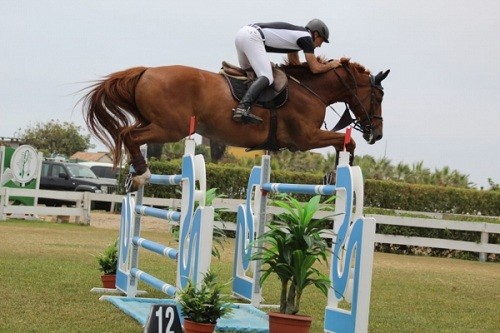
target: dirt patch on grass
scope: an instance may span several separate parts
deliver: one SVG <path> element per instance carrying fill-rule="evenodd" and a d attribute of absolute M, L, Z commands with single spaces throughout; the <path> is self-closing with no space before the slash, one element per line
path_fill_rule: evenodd
<path fill-rule="evenodd" d="M 118 230 L 120 227 L 120 223 L 121 217 L 120 213 L 113 213 L 101 211 L 91 211 L 90 226 L 97 228 L 110 229 Z M 141 216 L 141 230 L 146 231 L 170 231 L 170 226 L 168 221 L 162 220 L 154 217 L 146 216 Z M 75 223 L 75 222 L 72 217 L 70 222 L 69 216 L 42 216 L 42 220 L 63 223 Z"/>

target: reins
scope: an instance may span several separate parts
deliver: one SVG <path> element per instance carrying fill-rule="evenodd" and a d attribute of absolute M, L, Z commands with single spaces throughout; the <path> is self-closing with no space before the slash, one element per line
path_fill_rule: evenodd
<path fill-rule="evenodd" d="M 327 107 L 331 109 L 341 120 L 339 120 L 338 124 L 331 130 L 336 132 L 335 127 L 337 127 L 341 122 L 342 118 L 344 118 L 345 112 L 344 113 L 342 117 L 330 104 L 328 104 L 322 100 L 321 96 L 320 96 L 314 91 L 309 87 L 305 85 L 299 80 L 292 76 L 288 74 L 286 74 L 288 78 L 294 81 L 309 92 Z M 347 127 L 353 121 L 351 121 L 339 129 L 341 129 Z M 328 130 L 327 125 L 325 120 L 324 122 L 325 130 Z M 346 112 L 348 108 L 347 104 L 346 103 Z"/>
<path fill-rule="evenodd" d="M 376 118 L 382 120 L 382 117 L 373 115 L 374 112 L 373 107 L 374 103 L 373 82 L 371 85 L 371 95 L 370 112 L 367 112 L 362 102 L 357 95 L 357 90 L 358 86 L 355 77 L 348 66 L 341 65 L 351 77 L 354 84 L 355 88 L 354 92 L 349 85 L 334 67 L 333 70 L 339 80 L 352 96 L 356 99 L 358 104 L 366 116 L 366 120 L 370 121 L 368 125 L 362 125 L 360 120 L 351 117 L 350 113 L 352 112 L 348 104 L 344 103 L 346 108 L 342 116 L 329 104 L 324 101 L 316 92 L 296 78 L 288 74 L 287 77 L 294 81 L 309 92 L 327 107 L 334 111 L 335 114 L 340 118 L 338 122 L 331 131 L 338 131 L 352 124 L 354 129 L 362 133 L 369 131 L 372 124 L 372 120 Z M 324 121 L 325 128 L 327 131 L 326 121 Z"/>
<path fill-rule="evenodd" d="M 382 120 L 384 119 L 379 116 L 374 115 L 374 94 L 373 90 L 374 88 L 372 80 L 370 83 L 371 87 L 371 91 L 370 95 L 371 99 L 370 104 L 370 110 L 368 113 L 362 102 L 359 98 L 357 91 L 358 86 L 355 77 L 349 67 L 341 65 L 353 80 L 355 86 L 355 90 L 354 92 L 344 79 L 337 71 L 335 67 L 333 70 L 339 80 L 353 97 L 354 97 L 364 113 L 369 123 L 370 124 L 364 125 L 361 124 L 362 119 L 352 119 L 354 129 L 362 133 L 369 132 L 372 125 L 372 121 L 376 118 Z M 349 107 L 346 102 L 346 113 L 351 111 Z"/>

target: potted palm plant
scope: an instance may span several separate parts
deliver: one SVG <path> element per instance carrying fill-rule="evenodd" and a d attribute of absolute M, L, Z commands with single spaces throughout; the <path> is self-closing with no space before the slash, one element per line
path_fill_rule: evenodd
<path fill-rule="evenodd" d="M 328 276 L 322 273 L 313 265 L 317 262 L 326 262 L 329 251 L 327 242 L 321 236 L 326 218 L 318 219 L 312 219 L 320 206 L 320 196 L 314 196 L 308 202 L 303 204 L 289 195 L 284 195 L 283 199 L 275 200 L 274 204 L 285 210 L 278 217 L 268 225 L 269 229 L 256 240 L 256 250 L 252 256 L 252 260 L 260 260 L 262 264 L 261 269 L 260 285 L 264 283 L 268 277 L 274 274 L 278 277 L 281 284 L 280 304 L 279 313 L 269 312 L 269 324 L 270 332 L 308 332 L 313 318 L 296 314 L 300 311 L 300 304 L 304 289 L 308 286 L 313 285 L 327 295 L 330 282 Z M 326 200 L 330 202 L 333 198 Z"/>
<path fill-rule="evenodd" d="M 230 313 L 232 309 L 227 297 L 222 294 L 224 285 L 217 281 L 217 274 L 211 270 L 204 274 L 203 279 L 198 287 L 190 280 L 185 288 L 178 291 L 176 294 L 184 320 L 184 333 L 191 333 L 214 332 L 217 321 L 219 318 Z"/>
<path fill-rule="evenodd" d="M 104 288 L 114 289 L 116 282 L 116 275 L 118 259 L 118 240 L 116 240 L 107 246 L 104 251 L 96 256 L 99 266 L 99 270 L 104 274 L 100 277 Z"/>

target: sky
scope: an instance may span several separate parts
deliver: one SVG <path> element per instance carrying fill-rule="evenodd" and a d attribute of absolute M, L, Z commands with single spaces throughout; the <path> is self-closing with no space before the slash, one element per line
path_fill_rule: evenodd
<path fill-rule="evenodd" d="M 0 137 L 13 137 L 17 131 L 54 119 L 63 122 L 72 122 L 86 130 L 78 100 L 83 94 L 80 90 L 109 73 L 140 65 L 153 66 L 180 64 L 217 72 L 223 59 L 237 65 L 234 37 L 240 26 L 256 22 L 284 21 L 303 26 L 312 18 L 321 18 L 330 28 L 330 43 L 316 50 L 316 54 L 336 59 L 345 56 L 364 65 L 375 74 L 382 70 L 391 69 L 391 73 L 383 83 L 385 90 L 383 106 L 384 138 L 374 145 L 368 145 L 357 132 L 352 135 L 357 142 L 357 154 L 389 159 L 394 165 L 400 162 L 410 165 L 421 162 L 432 171 L 448 167 L 468 176 L 471 182 L 488 189 L 488 178 L 500 183 L 500 83 L 500 44 L 498 36 L 500 29 L 500 2 L 496 0 L 438 0 L 404 1 L 397 0 L 301 1 L 277 0 L 270 1 L 150 0 L 137 1 L 123 0 L 0 0 Z M 326 125 L 330 130 L 339 118 L 333 111 L 327 110 Z M 283 55 L 271 54 L 271 62 L 282 63 Z M 95 140 L 96 150 L 103 150 L 104 146 Z M 344 105 L 333 105 L 340 115 Z M 333 148 L 319 150 L 333 153 Z"/>

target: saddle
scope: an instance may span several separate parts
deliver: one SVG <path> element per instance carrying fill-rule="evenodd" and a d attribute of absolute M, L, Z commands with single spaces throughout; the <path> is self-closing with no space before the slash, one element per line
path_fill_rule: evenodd
<path fill-rule="evenodd" d="M 285 73 L 275 65 L 272 66 L 274 80 L 273 84 L 265 89 L 260 95 L 256 103 L 257 106 L 269 109 L 275 109 L 284 105 L 288 98 L 288 79 Z M 223 61 L 219 73 L 225 77 L 227 81 L 233 97 L 238 101 L 240 101 L 250 85 L 256 78 L 255 72 L 251 69 L 247 71 L 240 68 L 225 61 Z"/>

